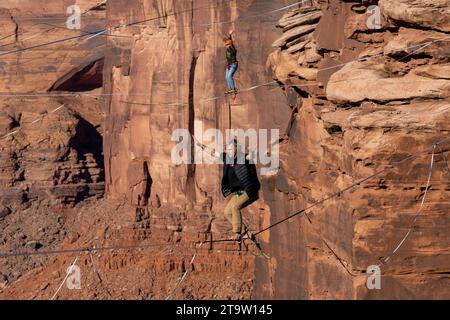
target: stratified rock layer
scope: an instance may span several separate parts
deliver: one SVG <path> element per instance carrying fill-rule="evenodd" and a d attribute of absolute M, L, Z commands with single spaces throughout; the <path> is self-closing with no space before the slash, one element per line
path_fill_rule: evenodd
<path fill-rule="evenodd" d="M 103 103 L 101 98 L 103 55 L 104 37 L 88 39 L 76 36 L 101 28 L 104 24 L 105 11 L 98 7 L 100 2 L 96 0 L 76 1 L 81 11 L 81 31 L 66 29 L 67 9 L 75 1 L 18 1 L 4 0 L 0 5 L 0 23 L 6 32 L 0 41 L 0 65 L 3 71 L 0 80 L 0 152 L 0 201 L 19 210 L 23 202 L 44 200 L 60 206 L 71 205 L 93 196 L 102 196 L 104 191 L 104 178 L 102 145 Z"/>

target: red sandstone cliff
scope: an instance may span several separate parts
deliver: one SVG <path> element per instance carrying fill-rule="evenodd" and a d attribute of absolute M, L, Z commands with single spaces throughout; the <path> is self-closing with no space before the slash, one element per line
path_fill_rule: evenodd
<path fill-rule="evenodd" d="M 1 222 L 4 250 L 20 250 L 22 246 L 43 251 L 46 246 L 73 248 L 95 244 L 97 246 L 164 243 L 163 250 L 107 252 L 95 255 L 104 278 L 101 282 L 92 274 L 90 256 L 81 257 L 89 287 L 76 294 L 66 290 L 61 298 L 165 298 L 186 270 L 190 271 L 173 295 L 174 298 L 378 299 L 377 298 L 449 298 L 449 169 L 441 154 L 449 159 L 450 142 L 439 146 L 423 210 L 404 245 L 382 269 L 382 290 L 367 290 L 365 269 L 390 254 L 408 230 L 424 196 L 429 171 L 432 144 L 449 136 L 450 46 L 448 44 L 450 18 L 447 1 L 308 1 L 299 9 L 272 11 L 294 2 L 254 0 L 237 1 L 107 1 L 105 18 L 96 1 L 83 1 L 88 14 L 98 18 L 91 21 L 107 27 L 108 36 L 72 42 L 0 58 L 6 78 L 0 84 L 3 92 L 98 92 L 103 85 L 103 98 L 92 101 L 92 97 L 2 99 L 0 127 L 5 134 L 20 127 L 23 133 L 9 137 L 1 144 L 3 160 L 0 178 L 9 186 L 1 189 L 3 205 L 13 209 Z M 427 151 L 259 235 L 271 259 L 256 258 L 238 245 L 205 243 L 193 265 L 189 265 L 195 247 L 191 242 L 225 237 L 229 227 L 222 217 L 225 202 L 219 188 L 221 173 L 219 165 L 173 165 L 170 152 L 176 143 L 169 140 L 174 129 L 184 128 L 193 132 L 194 120 L 202 120 L 205 129 L 228 127 L 228 103 L 221 97 L 225 87 L 222 36 L 231 29 L 236 30 L 240 69 L 236 75 L 238 88 L 273 83 L 240 93 L 232 108 L 232 128 L 278 129 L 283 133 L 280 146 L 280 171 L 275 176 L 261 176 L 261 199 L 244 211 L 245 218 L 255 231 L 278 221 L 419 151 Z M 10 271 L 21 260 L 3 263 L 4 290 L 0 288 L 0 297 L 51 298 L 72 255 L 29 261 L 19 276 Z M 39 199 L 59 199 L 48 204 L 52 211 L 63 212 L 59 226 L 52 222 L 59 217 L 47 216 L 46 228 L 65 230 L 49 240 L 46 231 L 22 230 L 24 239 L 14 229 L 30 202 L 34 205 Z M 0 22 L 13 34 L 22 26 L 33 34 L 44 30 L 34 25 L 20 24 L 14 16 L 23 16 L 35 6 L 7 0 Z M 105 172 L 106 200 L 82 202 L 73 209 L 60 209 L 60 202 L 67 206 L 96 194 Z M 64 103 L 70 108 L 45 117 L 37 128 L 27 127 L 27 121 Z M 368 26 L 369 6 L 378 5 L 381 13 L 380 25 L 376 29 Z M 74 31 L 55 29 L 44 39 L 51 41 L 73 34 Z M 87 143 L 86 135 L 102 134 L 104 162 L 98 144 Z M 65 12 L 64 7 L 71 1 L 47 9 L 49 15 Z M 36 248 L 29 236 L 43 239 L 44 248 Z M 25 201 L 16 199 L 24 191 L 36 195 Z M 40 59 L 23 68 L 24 59 Z M 39 43 L 43 38 L 35 39 L 25 45 Z M 51 62 L 51 51 L 58 62 Z"/>

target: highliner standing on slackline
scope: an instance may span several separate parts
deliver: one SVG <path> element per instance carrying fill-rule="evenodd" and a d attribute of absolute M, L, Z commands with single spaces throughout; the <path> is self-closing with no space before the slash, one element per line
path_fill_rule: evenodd
<path fill-rule="evenodd" d="M 233 35 L 234 31 L 231 30 L 225 38 L 226 54 L 227 65 L 226 63 L 226 72 L 227 90 L 226 94 L 231 95 L 233 100 L 236 100 L 237 90 L 235 85 L 234 76 L 238 68 L 237 54 L 237 50 L 234 44 Z"/>

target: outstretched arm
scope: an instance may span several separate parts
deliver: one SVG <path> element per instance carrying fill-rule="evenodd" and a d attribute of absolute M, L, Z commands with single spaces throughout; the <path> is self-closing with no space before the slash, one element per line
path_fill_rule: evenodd
<path fill-rule="evenodd" d="M 227 36 L 227 39 L 230 39 L 234 41 L 233 37 L 234 31 L 235 30 L 230 30 Z"/>

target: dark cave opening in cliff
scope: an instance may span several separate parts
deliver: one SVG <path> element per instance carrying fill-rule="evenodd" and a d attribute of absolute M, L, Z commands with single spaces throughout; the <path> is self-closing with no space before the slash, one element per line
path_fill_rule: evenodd
<path fill-rule="evenodd" d="M 103 87 L 103 75 L 104 59 L 103 57 L 87 63 L 85 63 L 80 65 L 70 71 L 56 81 L 48 90 L 49 92 L 56 91 L 79 92 L 83 92 L 95 90 Z"/>
<path fill-rule="evenodd" d="M 100 170 L 99 175 L 94 180 L 89 172 L 85 171 L 80 178 L 89 183 L 95 183 L 104 182 L 105 178 L 104 169 L 103 142 L 103 137 L 98 131 L 96 127 L 77 114 L 77 117 L 79 121 L 76 127 L 76 135 L 70 140 L 69 147 L 75 150 L 79 160 L 85 162 L 89 160 L 88 157 L 92 157 L 94 159 L 97 166 Z"/>

